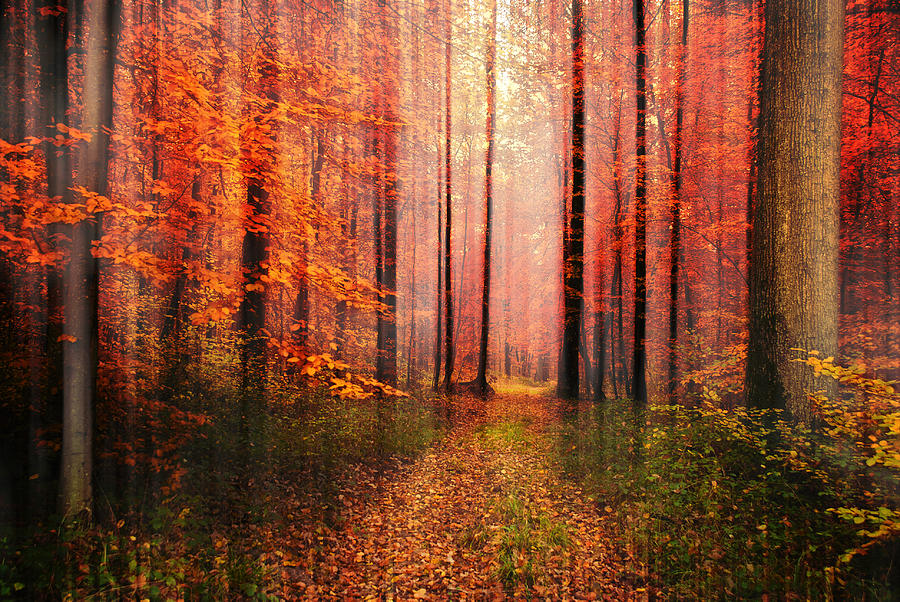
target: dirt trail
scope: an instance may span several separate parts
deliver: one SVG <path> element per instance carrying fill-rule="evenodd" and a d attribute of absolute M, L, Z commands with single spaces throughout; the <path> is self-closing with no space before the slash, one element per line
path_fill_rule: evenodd
<path fill-rule="evenodd" d="M 488 600 L 518 597 L 562 599 L 624 599 L 630 597 L 616 577 L 623 562 L 607 538 L 604 512 L 589 501 L 576 486 L 560 478 L 550 460 L 550 430 L 559 422 L 553 399 L 525 396 L 499 396 L 490 401 L 481 417 L 455 429 L 426 455 L 386 477 L 362 478 L 339 496 L 343 518 L 340 529 L 318 528 L 279 552 L 286 599 Z"/>

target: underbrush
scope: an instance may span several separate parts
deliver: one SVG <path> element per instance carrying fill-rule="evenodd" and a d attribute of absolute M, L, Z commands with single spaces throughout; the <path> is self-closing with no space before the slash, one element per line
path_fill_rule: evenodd
<path fill-rule="evenodd" d="M 638 579 L 675 597 L 708 598 L 849 599 L 891 600 L 897 591 L 898 447 L 900 404 L 890 385 L 842 373 L 834 377 L 851 386 L 851 393 L 839 404 L 816 398 L 823 421 L 814 431 L 786 419 L 777 411 L 720 410 L 708 404 L 694 409 L 678 406 L 655 406 L 636 414 L 629 400 L 601 404 L 578 416 L 560 434 L 559 454 L 568 474 L 583 482 L 600 507 L 613 514 L 621 537 L 636 561 L 631 569 Z"/>
<path fill-rule="evenodd" d="M 377 396 L 362 400 L 339 399 L 324 388 L 301 385 L 286 380 L 270 385 L 266 407 L 247 418 L 241 415 L 238 392 L 227 380 L 186 383 L 171 402 L 204 418 L 177 449 L 167 449 L 164 456 L 143 445 L 138 448 L 167 461 L 158 469 L 144 458 L 125 457 L 97 481 L 119 485 L 109 490 L 97 487 L 93 521 L 48 517 L 33 525 L 9 530 L 0 541 L 0 599 L 179 600 L 274 599 L 279 592 L 278 552 L 280 528 L 303 521 L 313 525 L 340 519 L 339 487 L 356 473 L 351 468 L 414 455 L 440 437 L 443 426 L 427 398 Z"/>

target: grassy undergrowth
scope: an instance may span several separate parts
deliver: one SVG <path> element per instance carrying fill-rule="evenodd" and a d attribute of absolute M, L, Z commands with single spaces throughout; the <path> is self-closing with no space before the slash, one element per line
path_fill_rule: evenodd
<path fill-rule="evenodd" d="M 493 529 L 482 523 L 463 531 L 460 537 L 460 545 L 474 550 L 493 549 L 494 573 L 509 593 L 521 587 L 527 592 L 542 578 L 548 557 L 570 546 L 569 536 L 565 525 L 553 518 L 527 498 L 517 481 L 503 481 L 499 492 L 489 503 L 486 514 L 490 519 Z M 500 450 L 521 450 L 533 443 L 532 436 L 527 430 L 532 421 L 528 417 L 485 424 L 478 428 L 474 435 L 478 442 L 487 449 Z"/>
<path fill-rule="evenodd" d="M 476 436 L 480 442 L 490 448 L 496 448 L 503 444 L 520 447 L 526 445 L 527 441 L 526 430 L 529 423 L 525 420 L 508 420 L 495 423 L 490 423 L 480 426 L 476 432 Z"/>
<path fill-rule="evenodd" d="M 528 587 L 532 586 L 540 576 L 546 556 L 569 545 L 568 535 L 564 525 L 554 521 L 545 513 L 532 507 L 516 490 L 512 490 L 495 502 L 495 511 L 503 525 L 496 536 L 499 540 L 499 547 L 496 558 L 496 574 L 507 589 L 513 589 L 518 583 Z"/>
<path fill-rule="evenodd" d="M 179 486 L 160 494 L 160 484 L 170 485 L 172 476 L 118 471 L 124 476 L 119 499 L 98 491 L 102 504 L 92 522 L 49 517 L 31 525 L 7 530 L 0 539 L 0 599 L 178 600 L 273 599 L 277 591 L 271 533 L 295 519 L 283 503 L 290 497 L 307 509 L 306 521 L 339 521 L 338 489 L 342 479 L 352 478 L 350 467 L 416 454 L 442 435 L 443 425 L 427 399 L 403 398 L 382 402 L 339 400 L 326 392 L 287 386 L 274 390 L 266 410 L 250 423 L 239 418 L 237 397 L 224 389 L 180 399 L 179 404 L 205 414 L 205 422 L 178 452 Z"/>
<path fill-rule="evenodd" d="M 896 475 L 873 467 L 852 443 L 843 444 L 819 431 L 815 433 L 771 413 L 662 406 L 635 413 L 629 400 L 596 405 L 561 428 L 558 450 L 563 466 L 616 520 L 622 542 L 636 558 L 632 572 L 671 595 L 696 599 L 774 597 L 780 599 L 891 599 L 896 593 L 896 538 L 875 533 L 877 520 L 867 523 L 881 508 L 881 525 L 892 525 L 897 493 Z M 866 519 L 847 520 L 842 511 L 855 508 Z"/>

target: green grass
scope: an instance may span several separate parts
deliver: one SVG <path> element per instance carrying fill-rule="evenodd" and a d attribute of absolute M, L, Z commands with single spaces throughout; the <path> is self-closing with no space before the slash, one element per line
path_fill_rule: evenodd
<path fill-rule="evenodd" d="M 496 511 L 503 523 L 499 533 L 499 547 L 496 558 L 496 574 L 507 589 L 513 589 L 518 583 L 529 587 L 534 585 L 541 573 L 544 562 L 549 552 L 569 547 L 569 539 L 565 526 L 552 520 L 546 513 L 534 510 L 520 495 L 518 491 L 512 490 L 496 502 Z"/>
<path fill-rule="evenodd" d="M 528 436 L 526 431 L 530 423 L 528 419 L 518 419 L 486 424 L 479 427 L 476 432 L 476 436 L 481 443 L 493 449 L 503 445 L 523 446 L 527 444 L 528 440 Z"/>

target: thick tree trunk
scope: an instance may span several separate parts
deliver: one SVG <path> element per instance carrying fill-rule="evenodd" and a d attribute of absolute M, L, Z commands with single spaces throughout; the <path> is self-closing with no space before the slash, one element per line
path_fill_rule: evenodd
<path fill-rule="evenodd" d="M 63 331 L 63 284 L 60 270 L 55 265 L 45 267 L 46 291 L 46 328 L 38 335 L 40 348 L 45 352 L 46 371 L 33 385 L 32 399 L 38 403 L 32 405 L 29 428 L 30 474 L 41 474 L 36 483 L 30 483 L 32 496 L 35 500 L 35 508 L 46 505 L 46 481 L 49 477 L 49 459 L 46 448 L 37 447 L 37 431 L 45 426 L 44 419 L 54 423 L 61 417 L 63 378 L 63 354 L 61 338 Z M 37 31 L 39 40 L 41 111 L 40 125 L 46 128 L 43 135 L 51 139 L 57 134 L 56 123 L 68 124 L 68 75 L 66 47 L 69 35 L 67 13 L 52 11 L 45 16 L 38 17 Z M 62 202 L 72 202 L 70 153 L 57 153 L 57 147 L 47 140 L 42 146 L 46 164 L 48 197 L 59 197 Z M 50 225 L 47 232 L 55 246 L 61 230 L 59 226 Z M 19 77 L 24 77 L 24 64 L 20 63 L 16 66 Z M 17 115 L 22 124 L 9 124 L 24 129 L 24 115 Z M 56 0 L 46 0 L 45 7 L 60 5 Z M 69 9 L 69 3 L 62 3 Z"/>
<path fill-rule="evenodd" d="M 94 220 L 87 219 L 74 225 L 71 231 L 71 254 L 64 273 L 64 333 L 66 342 L 63 347 L 63 427 L 59 503 L 61 513 L 68 514 L 91 511 L 93 462 L 92 454 L 93 418 L 96 389 L 98 330 L 98 264 L 92 253 L 92 245 L 102 234 L 102 217 L 98 214 Z M 107 131 L 112 125 L 112 101 L 114 63 L 119 25 L 119 2 L 108 2 L 93 7 L 90 13 L 86 43 L 82 129 L 94 135 L 79 151 L 77 184 L 102 195 L 107 194 L 108 181 L 109 137 Z"/>
<path fill-rule="evenodd" d="M 844 4 L 839 0 L 769 0 L 766 4 L 765 34 L 760 105 L 758 199 L 755 215 L 751 255 L 749 309 L 750 331 L 746 382 L 750 407 L 787 408 L 797 419 L 813 420 L 813 413 L 805 392 L 834 386 L 830 379 L 815 379 L 809 366 L 791 360 L 804 355 L 795 349 L 819 351 L 823 358 L 837 354 L 840 133 Z"/>
<path fill-rule="evenodd" d="M 241 402 L 243 437 L 250 435 L 247 430 L 249 419 L 261 410 L 265 393 L 266 347 L 263 334 L 266 310 L 265 287 L 262 283 L 263 277 L 267 275 L 268 243 L 268 220 L 271 210 L 271 203 L 266 185 L 267 172 L 274 166 L 275 136 L 273 132 L 265 148 L 254 149 L 256 158 L 242 166 L 247 183 L 246 203 L 248 210 L 244 218 L 245 226 L 241 255 L 241 264 L 244 281 L 244 295 L 237 317 L 237 326 L 243 337 L 241 348 Z M 268 109 L 278 101 L 277 83 L 278 68 L 273 48 L 264 45 L 262 59 L 258 67 L 260 95 L 267 99 Z M 263 37 L 269 35 L 271 5 L 265 0 L 260 7 L 267 17 L 263 20 L 266 29 L 258 34 Z M 261 111 L 253 118 L 260 120 Z"/>

